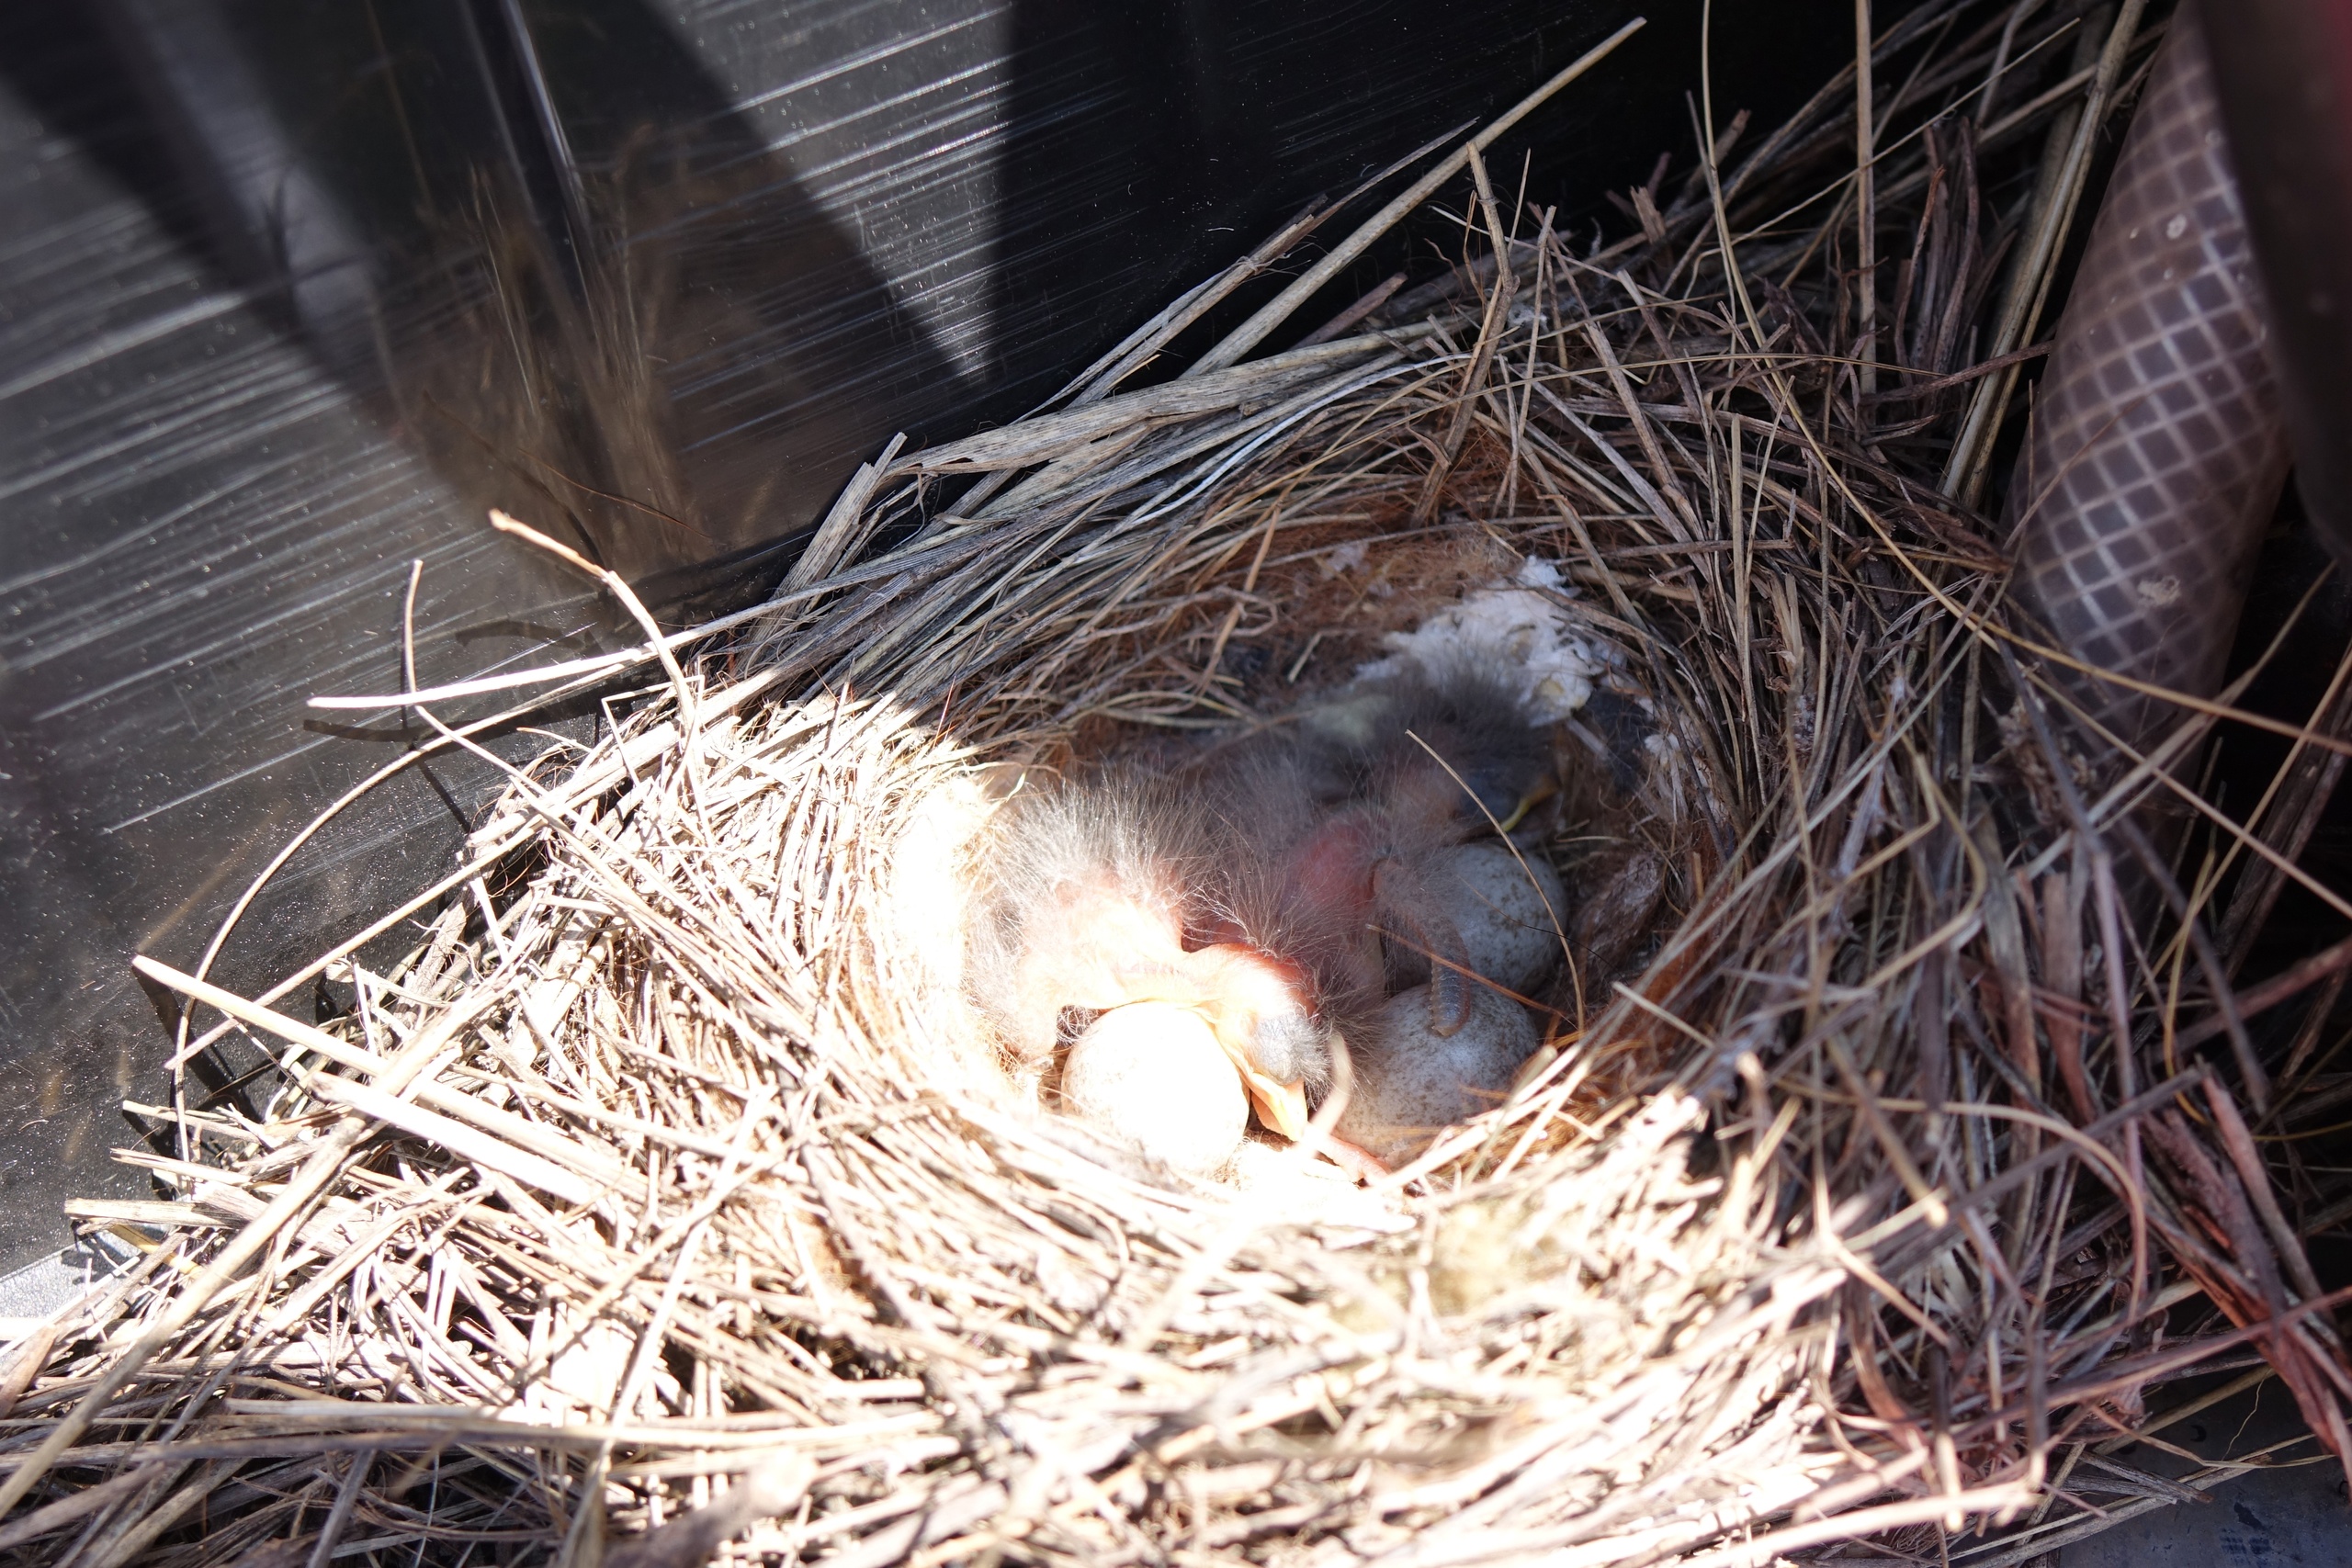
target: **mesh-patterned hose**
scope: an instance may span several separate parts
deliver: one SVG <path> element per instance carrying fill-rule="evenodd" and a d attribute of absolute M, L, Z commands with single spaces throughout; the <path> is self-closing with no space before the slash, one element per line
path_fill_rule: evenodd
<path fill-rule="evenodd" d="M 2086 663 L 2171 689 L 2210 695 L 2223 674 L 2254 560 L 2290 460 L 2278 387 L 2266 354 L 2266 316 L 2199 17 L 2185 6 L 2164 44 L 2098 216 L 2041 387 L 2026 453 L 2011 483 L 2007 513 L 2018 533 L 2016 587 L 2065 650 Z M 2145 740 L 2180 710 L 2108 682 L 2071 682 L 2092 716 L 2128 740 Z"/>

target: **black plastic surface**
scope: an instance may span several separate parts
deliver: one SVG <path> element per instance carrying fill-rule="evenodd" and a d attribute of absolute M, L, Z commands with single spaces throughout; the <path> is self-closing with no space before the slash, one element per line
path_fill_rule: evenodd
<path fill-rule="evenodd" d="M 409 739 L 396 718 L 330 725 L 300 705 L 312 692 L 390 689 L 401 677 L 401 604 L 411 559 L 425 561 L 416 651 L 425 682 L 613 645 L 624 636 L 607 606 L 480 522 L 498 503 L 596 555 L 680 618 L 762 592 L 855 463 L 900 429 L 921 443 L 1019 414 L 1182 288 L 1250 247 L 1317 192 L 1337 192 L 1436 134 L 1505 107 L 1637 9 L 1632 0 L 1082 4 L 1061 0 L 712 0 L 660 6 L 612 0 L 113 0 L 103 7 L 0 6 L 0 853 L 8 897 L 0 906 L 0 1267 L 62 1242 L 61 1198 L 141 1188 L 105 1151 L 136 1135 L 118 1100 L 160 1097 L 164 1012 L 125 966 L 135 951 L 190 965 L 227 905 L 291 831 Z M 324 834 L 255 906 L 217 975 L 254 991 L 442 871 L 493 773 L 477 763 L 409 776 Z M 1516 185 L 1532 144 L 1528 188 L 1583 221 L 1601 188 L 1640 182 L 1661 150 L 1688 157 L 1700 6 L 1651 6 L 1652 27 L 1493 154 L 1498 179 Z M 1717 104 L 1772 119 L 1851 56 L 1845 0 L 1719 7 Z M 1426 224 L 1364 261 L 1299 332 L 1408 257 L 1436 266 L 1443 228 Z"/>
<path fill-rule="evenodd" d="M 2268 298 L 2275 355 L 2296 449 L 2299 480 L 2313 519 L 2343 561 L 2352 562 L 2352 7 L 2299 0 L 2204 0 L 2214 72 L 2236 170 Z"/>

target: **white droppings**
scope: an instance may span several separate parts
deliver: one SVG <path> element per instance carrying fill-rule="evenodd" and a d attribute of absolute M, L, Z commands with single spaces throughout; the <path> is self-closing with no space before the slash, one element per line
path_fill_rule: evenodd
<path fill-rule="evenodd" d="M 1524 673 L 1518 691 L 1534 721 L 1555 723 L 1584 706 L 1605 667 L 1603 656 L 1591 643 L 1575 635 L 1557 598 L 1574 592 L 1565 587 L 1556 564 L 1532 556 L 1523 559 L 1510 580 L 1473 591 L 1410 632 L 1390 633 L 1383 639 L 1391 655 L 1359 668 L 1359 679 L 1378 679 L 1418 671 L 1434 673 L 1468 665 L 1497 673 L 1515 667 Z"/>

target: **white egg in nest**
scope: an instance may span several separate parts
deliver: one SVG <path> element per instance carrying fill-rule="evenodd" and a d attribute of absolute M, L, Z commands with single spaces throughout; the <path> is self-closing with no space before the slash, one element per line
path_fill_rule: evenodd
<path fill-rule="evenodd" d="M 1538 854 L 1527 853 L 1524 862 L 1501 840 L 1487 839 L 1467 843 L 1448 852 L 1428 877 L 1431 893 L 1462 941 L 1464 956 L 1473 972 L 1521 995 L 1530 995 L 1556 970 L 1563 953 L 1558 930 L 1567 918 L 1564 888 L 1556 873 Z M 1427 959 L 1401 946 L 1392 949 L 1392 978 L 1409 983 L 1428 977 Z"/>
<path fill-rule="evenodd" d="M 1486 987 L 1471 987 L 1468 1017 L 1452 1036 L 1439 1034 L 1430 988 L 1424 985 L 1391 998 L 1380 1015 L 1376 1035 L 1357 1046 L 1353 1056 L 1354 1084 L 1348 1102 L 1333 1131 L 1391 1166 L 1407 1162 L 1426 1149 L 1438 1133 L 1498 1105 L 1510 1090 L 1517 1069 L 1540 1045 L 1539 1030 L 1526 1009 Z"/>
<path fill-rule="evenodd" d="M 1078 1037 L 1064 1062 L 1061 1091 L 1070 1111 L 1095 1128 L 1180 1172 L 1212 1176 L 1227 1166 L 1246 1136 L 1250 1106 L 1239 1075 L 1202 1016 L 1187 1007 L 1141 1001 L 1105 1011 Z"/>

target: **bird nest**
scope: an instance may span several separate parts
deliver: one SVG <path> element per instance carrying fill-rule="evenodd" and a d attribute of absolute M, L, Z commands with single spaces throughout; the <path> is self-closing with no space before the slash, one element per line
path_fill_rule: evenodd
<path fill-rule="evenodd" d="M 1879 228 L 1911 234 L 1866 395 L 1849 269 L 1853 71 L 1736 162 L 1742 118 L 1686 178 L 1633 193 L 1634 235 L 1606 247 L 1496 197 L 1481 139 L 1356 231 L 1364 242 L 1437 191 L 1464 186 L 1461 265 L 1410 293 L 1382 292 L 1295 348 L 1246 357 L 1339 264 L 1306 277 L 1170 381 L 1122 385 L 1329 216 L 1316 212 L 1154 319 L 1039 414 L 861 469 L 771 602 L 687 633 L 650 634 L 641 648 L 536 676 L 557 694 L 606 693 L 610 728 L 519 766 L 450 875 L 255 1001 L 147 963 L 198 1007 L 181 1059 L 266 1047 L 277 1066 L 243 1101 L 183 1089 L 174 1154 L 135 1153 L 175 1201 L 80 1207 L 141 1240 L 138 1266 L 38 1332 L 10 1362 L 0 1542 L 16 1562 L 292 1563 L 368 1551 L 419 1562 L 698 1563 L 714 1551 L 863 1568 L 954 1562 L 1763 1563 L 1856 1537 L 1995 1568 L 2182 1492 L 2113 1456 L 2155 1384 L 2263 1354 L 2329 1434 L 2344 1363 L 2239 1111 L 2241 1019 L 2199 1022 L 2204 951 L 2141 891 L 2165 876 L 2129 811 L 2204 740 L 2211 704 L 2138 764 L 2084 738 L 2036 637 L 2002 602 L 1998 541 L 1932 486 L 1975 376 L 1968 346 L 2000 257 L 1985 186 L 2015 178 L 2072 90 L 2044 57 L 2064 29 L 1975 5 L 1928 4 L 1880 41 L 1881 112 L 1908 131 L 1876 164 Z M 1194 1179 L 1106 1146 L 1003 1061 L 965 975 L 967 908 L 1012 795 L 1111 761 L 1172 778 L 1236 739 L 1279 731 L 1446 615 L 1500 592 L 1577 660 L 1544 729 L 1563 791 L 1526 851 L 1558 872 L 1566 964 L 1533 1003 L 1545 1042 L 1499 1101 L 1362 1181 L 1319 1157 L 1327 1140 L 1256 1137 L 1244 1169 Z M 438 732 L 417 757 L 482 745 L 528 709 L 462 717 L 496 682 L 394 695 Z M 377 973 L 358 954 L 413 919 L 424 940 Z M 322 987 L 344 1005 L 313 1025 L 267 1005 Z M 2013 85 L 1978 99 L 1996 49 Z"/>

